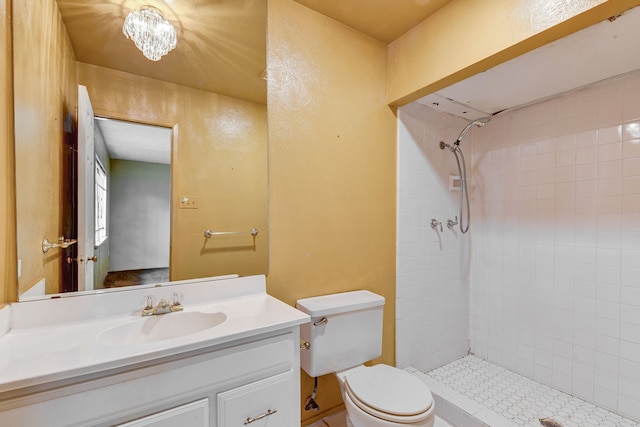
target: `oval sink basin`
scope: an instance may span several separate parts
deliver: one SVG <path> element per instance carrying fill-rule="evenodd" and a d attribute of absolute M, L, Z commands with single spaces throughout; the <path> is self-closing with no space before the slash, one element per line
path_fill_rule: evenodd
<path fill-rule="evenodd" d="M 221 324 L 226 320 L 226 315 L 222 313 L 182 312 L 177 312 L 160 315 L 155 315 L 138 319 L 132 322 L 112 327 L 104 331 L 97 336 L 97 341 L 102 344 L 109 345 L 133 345 L 167 340 L 181 337 L 206 330 Z"/>

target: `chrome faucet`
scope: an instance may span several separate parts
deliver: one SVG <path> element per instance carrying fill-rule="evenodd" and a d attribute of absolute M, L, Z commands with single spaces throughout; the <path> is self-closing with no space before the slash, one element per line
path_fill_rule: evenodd
<path fill-rule="evenodd" d="M 153 303 L 154 297 L 150 295 L 144 296 L 142 303 L 143 308 L 141 314 L 144 317 L 148 316 L 164 314 L 173 312 L 182 311 L 183 307 L 182 303 L 183 297 L 182 293 L 178 292 L 174 292 L 172 295 L 172 301 L 171 303 L 165 298 L 160 299 L 159 303 L 154 307 Z"/>

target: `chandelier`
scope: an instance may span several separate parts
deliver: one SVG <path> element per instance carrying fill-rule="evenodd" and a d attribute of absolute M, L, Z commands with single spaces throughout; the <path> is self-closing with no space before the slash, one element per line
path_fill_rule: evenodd
<path fill-rule="evenodd" d="M 151 6 L 143 6 L 130 12 L 126 18 L 123 27 L 123 32 L 126 37 L 134 41 L 136 47 L 142 51 L 145 57 L 153 61 L 158 61 L 163 56 L 176 47 L 176 32 L 172 24 L 167 21 L 159 10 Z"/>

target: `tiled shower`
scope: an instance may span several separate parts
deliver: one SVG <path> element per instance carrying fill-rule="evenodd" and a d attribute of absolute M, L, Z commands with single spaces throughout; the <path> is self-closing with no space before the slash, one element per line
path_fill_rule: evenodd
<path fill-rule="evenodd" d="M 458 174 L 453 153 L 439 148 L 439 141 L 453 142 L 467 121 L 415 103 L 400 109 L 398 123 L 397 335 L 396 354 L 398 366 L 428 371 L 471 353 L 494 364 L 635 420 L 640 420 L 640 72 L 634 72 L 496 116 L 484 128 L 474 128 L 461 144 L 468 165 L 471 202 L 471 231 L 465 235 L 445 223 L 458 215 L 459 191 L 449 190 L 449 177 Z M 430 228 L 432 218 L 443 223 L 443 230 Z"/>

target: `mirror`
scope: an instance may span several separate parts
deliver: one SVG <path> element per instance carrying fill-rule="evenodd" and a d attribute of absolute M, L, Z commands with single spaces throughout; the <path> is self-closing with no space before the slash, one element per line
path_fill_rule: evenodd
<path fill-rule="evenodd" d="M 170 187 L 169 276 L 170 281 L 229 274 L 264 274 L 268 272 L 266 90 L 266 1 L 258 0 L 183 1 L 178 4 L 157 0 L 144 2 L 159 9 L 177 30 L 177 47 L 158 62 L 150 61 L 120 31 L 127 13 L 141 4 L 133 0 L 84 1 L 70 0 L 46 0 L 36 4 L 28 0 L 13 1 L 14 85 L 18 264 L 20 300 L 78 290 L 77 272 L 120 257 L 143 259 L 153 243 L 143 243 L 135 237 L 136 225 L 128 229 L 129 247 L 139 244 L 135 252 L 124 255 L 109 250 L 105 256 L 94 243 L 94 252 L 79 256 L 77 207 L 78 185 L 78 86 L 85 86 L 96 117 L 167 128 L 171 135 Z M 157 207 L 145 202 L 131 210 L 151 218 L 161 216 Z M 112 210 L 107 196 L 107 218 L 123 216 Z M 44 238 L 54 245 L 44 253 Z M 92 228 L 97 224 L 94 198 Z M 106 172 L 107 189 L 114 179 Z M 106 240 L 112 231 L 106 226 Z M 205 238 L 206 229 L 214 234 Z"/>
<path fill-rule="evenodd" d="M 95 117 L 94 138 L 95 143 L 94 216 L 95 241 L 93 253 L 98 259 L 92 265 L 94 274 L 90 277 L 92 289 L 123 287 L 141 284 L 168 282 L 170 266 L 171 160 L 172 129 L 163 127 L 146 125 L 100 117 Z"/>

